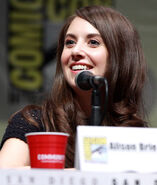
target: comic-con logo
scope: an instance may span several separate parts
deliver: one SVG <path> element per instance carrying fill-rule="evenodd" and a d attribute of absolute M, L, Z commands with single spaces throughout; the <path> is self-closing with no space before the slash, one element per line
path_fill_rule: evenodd
<path fill-rule="evenodd" d="M 84 151 L 85 161 L 87 162 L 106 163 L 107 161 L 107 141 L 105 137 L 84 137 L 83 144 L 84 142 Z"/>

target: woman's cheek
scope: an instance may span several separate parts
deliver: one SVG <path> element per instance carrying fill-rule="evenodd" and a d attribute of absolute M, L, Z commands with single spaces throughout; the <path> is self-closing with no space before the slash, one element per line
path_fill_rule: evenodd
<path fill-rule="evenodd" d="M 62 65 L 64 65 L 68 64 L 68 61 L 69 55 L 68 51 L 67 51 L 64 49 L 61 56 L 61 61 Z"/>

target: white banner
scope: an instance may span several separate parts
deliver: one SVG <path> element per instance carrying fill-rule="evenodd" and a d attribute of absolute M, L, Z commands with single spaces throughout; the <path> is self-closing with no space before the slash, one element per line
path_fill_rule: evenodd
<path fill-rule="evenodd" d="M 13 169 L 11 170 L 0 170 L 0 184 L 3 185 L 156 185 L 157 183 L 157 174 L 133 173 L 112 173 L 84 172 L 73 170 L 40 170 L 34 169 L 36 170 L 24 170 L 20 169 L 20 170 Z"/>

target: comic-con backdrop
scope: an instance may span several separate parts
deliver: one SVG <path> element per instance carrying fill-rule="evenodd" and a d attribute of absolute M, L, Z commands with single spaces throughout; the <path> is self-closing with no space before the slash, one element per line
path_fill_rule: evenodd
<path fill-rule="evenodd" d="M 18 110 L 27 104 L 38 103 L 42 101 L 42 100 L 50 89 L 52 84 L 56 65 L 56 52 L 57 40 L 60 29 L 63 24 L 66 17 L 72 14 L 76 8 L 87 5 L 94 4 L 99 4 L 113 7 L 121 12 L 128 17 L 137 28 L 140 33 L 144 50 L 148 64 L 148 71 L 150 84 L 147 85 L 145 95 L 147 101 L 146 105 L 148 109 L 150 121 L 153 126 L 157 126 L 157 104 L 156 100 L 157 88 L 156 90 L 157 82 L 157 63 L 156 65 L 157 57 L 157 0 L 130 0 L 61 0 L 0 0 L 0 119 L 1 125 L 8 122 L 6 121 L 12 113 Z"/>

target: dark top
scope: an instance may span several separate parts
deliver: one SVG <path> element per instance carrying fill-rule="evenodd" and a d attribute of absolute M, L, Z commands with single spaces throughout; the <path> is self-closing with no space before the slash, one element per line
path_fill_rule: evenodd
<path fill-rule="evenodd" d="M 9 123 L 6 129 L 3 137 L 1 143 L 0 147 L 1 149 L 3 145 L 6 140 L 10 138 L 17 138 L 25 142 L 27 142 L 26 139 L 25 134 L 31 132 L 44 132 L 45 130 L 42 124 L 41 119 L 41 114 L 40 110 L 32 110 L 31 113 L 31 115 L 39 125 L 39 127 L 33 125 L 26 120 L 23 116 L 21 112 L 19 112 L 13 116 L 13 117 Z"/>

